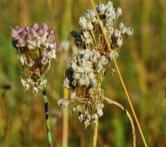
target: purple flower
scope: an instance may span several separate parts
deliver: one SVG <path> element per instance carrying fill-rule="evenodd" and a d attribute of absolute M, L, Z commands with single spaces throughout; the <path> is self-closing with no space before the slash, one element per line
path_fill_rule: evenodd
<path fill-rule="evenodd" d="M 46 82 L 45 77 L 50 66 L 51 59 L 56 58 L 56 52 L 57 44 L 55 38 L 55 33 L 53 28 L 49 28 L 47 24 L 41 24 L 43 25 L 35 24 L 31 25 L 33 26 L 17 26 L 11 30 L 11 35 L 13 39 L 13 43 L 18 52 L 18 58 L 22 67 L 23 72 L 22 77 L 22 82 L 24 86 L 27 89 L 31 88 L 35 93 L 39 89 L 43 88 L 44 85 L 45 87 Z"/>

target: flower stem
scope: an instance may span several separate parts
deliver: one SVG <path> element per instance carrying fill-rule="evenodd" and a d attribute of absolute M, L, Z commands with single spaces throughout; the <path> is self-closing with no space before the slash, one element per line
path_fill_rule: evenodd
<path fill-rule="evenodd" d="M 118 107 L 125 112 L 130 121 L 131 126 L 132 130 L 133 142 L 133 147 L 136 147 L 136 136 L 134 123 L 130 114 L 121 104 L 111 99 L 105 97 L 104 99 L 108 102 L 107 103 L 114 105 Z"/>
<path fill-rule="evenodd" d="M 130 97 L 125 84 L 122 76 L 118 66 L 116 60 L 114 60 L 114 63 L 116 67 L 120 80 L 124 90 L 129 104 L 133 114 L 135 120 L 137 125 L 143 141 L 144 142 L 144 146 L 147 147 L 148 147 L 143 133 L 139 122 L 135 111 Z"/>
<path fill-rule="evenodd" d="M 46 122 L 47 134 L 49 147 L 53 147 L 52 135 L 51 130 L 50 121 L 49 117 L 48 104 L 48 99 L 46 89 L 43 89 L 42 94 L 44 102 L 45 117 Z"/>
<path fill-rule="evenodd" d="M 65 147 L 68 147 L 68 108 L 67 107 L 63 109 L 63 145 L 61 146 Z M 67 99 L 68 97 L 68 89 L 64 88 L 64 98 Z"/>
<path fill-rule="evenodd" d="M 138 127 L 138 129 L 141 135 L 141 137 L 143 141 L 145 147 L 149 147 L 148 146 L 145 139 L 142 129 L 139 122 L 133 106 L 131 99 L 129 95 L 125 84 L 122 76 L 117 63 L 115 59 L 114 62 L 116 69 L 118 73 L 118 75 L 120 79 L 122 85 L 126 95 L 128 102 L 133 114 L 135 120 Z M 110 46 L 109 42 L 107 38 L 106 33 L 104 29 L 103 24 L 102 24 L 96 9 L 95 5 L 94 0 L 90 0 L 92 4 L 94 10 L 95 10 L 97 17 L 97 18 L 99 22 L 100 27 L 102 32 L 107 45 L 108 50 L 110 51 L 112 50 Z"/>
<path fill-rule="evenodd" d="M 98 132 L 98 120 L 95 124 L 93 138 L 93 147 L 96 147 L 97 146 L 97 142 Z"/>

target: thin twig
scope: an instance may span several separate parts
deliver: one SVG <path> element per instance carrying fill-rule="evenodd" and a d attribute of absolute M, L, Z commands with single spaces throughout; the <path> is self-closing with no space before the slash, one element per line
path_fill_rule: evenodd
<path fill-rule="evenodd" d="M 140 133 L 145 147 L 149 147 L 148 146 L 147 144 L 142 130 L 138 119 L 133 106 L 131 99 L 129 95 L 125 84 L 122 76 L 118 67 L 116 60 L 114 60 L 115 65 L 120 79 L 122 85 L 125 92 L 126 96 L 128 100 L 128 102 L 132 111 L 134 118 L 138 127 L 138 129 Z"/>
<path fill-rule="evenodd" d="M 136 147 L 136 135 L 134 123 L 130 114 L 121 104 L 109 98 L 105 98 L 107 97 L 103 98 L 108 102 L 106 103 L 112 104 L 118 107 L 125 112 L 130 121 L 131 126 L 132 130 L 133 142 L 133 147 Z"/>
<path fill-rule="evenodd" d="M 43 89 L 42 94 L 44 102 L 45 117 L 46 122 L 47 134 L 49 147 L 53 147 L 53 143 L 52 138 L 51 128 L 49 116 L 48 105 L 48 99 L 46 89 Z"/>
<path fill-rule="evenodd" d="M 134 108 L 130 97 L 125 84 L 122 76 L 117 63 L 115 59 L 114 62 L 116 69 L 118 73 L 118 75 L 120 79 L 122 85 L 126 95 L 128 102 L 133 114 L 135 120 L 138 127 L 139 131 L 141 135 L 141 137 L 143 141 L 145 147 L 149 147 L 148 146 L 145 139 L 142 129 L 136 114 Z M 102 24 L 96 9 L 95 4 L 93 0 L 90 0 L 95 11 L 97 16 L 97 18 L 99 22 L 100 27 L 102 31 L 103 35 L 107 45 L 107 47 L 109 50 L 110 51 L 112 50 L 109 44 L 109 42 L 107 38 L 106 33 L 104 30 L 103 24 Z"/>
<path fill-rule="evenodd" d="M 98 131 L 98 121 L 96 121 L 94 129 L 93 140 L 93 147 L 96 147 L 97 145 Z"/>
<path fill-rule="evenodd" d="M 63 142 L 62 140 L 63 144 L 62 146 L 64 147 L 68 147 L 68 108 L 67 107 L 63 109 Z M 64 88 L 64 98 L 67 99 L 68 97 L 68 89 Z"/>

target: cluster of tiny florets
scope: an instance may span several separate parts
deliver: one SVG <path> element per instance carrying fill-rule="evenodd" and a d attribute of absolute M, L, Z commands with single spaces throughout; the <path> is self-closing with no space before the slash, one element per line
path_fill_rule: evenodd
<path fill-rule="evenodd" d="M 66 73 L 68 82 L 64 82 L 67 84 L 63 86 L 67 87 L 65 88 L 73 88 L 79 86 L 90 87 L 94 87 L 97 85 L 97 81 L 96 76 L 99 74 L 103 75 L 105 71 L 105 66 L 108 62 L 107 58 L 103 55 L 103 56 L 98 52 L 94 50 L 92 50 L 92 51 L 87 49 L 85 50 L 80 51 L 79 55 L 75 56 L 71 61 L 70 63 L 70 67 L 68 68 Z"/>
<path fill-rule="evenodd" d="M 111 1 L 110 1 L 106 4 L 102 4 L 102 3 L 96 6 L 96 9 L 98 13 L 98 15 L 100 19 L 105 32 L 109 41 L 111 49 L 117 49 L 122 47 L 124 39 L 125 38 L 132 35 L 133 34 L 133 30 L 129 27 L 127 27 L 121 22 L 119 22 L 119 17 L 122 16 L 122 10 L 121 8 L 115 9 Z M 75 39 L 76 46 L 86 49 L 89 48 L 93 48 L 102 49 L 102 51 L 106 51 L 107 50 L 105 47 L 105 41 L 103 41 L 104 38 L 99 25 L 99 20 L 98 22 L 97 16 L 94 10 L 87 10 L 84 16 L 80 17 L 79 23 L 81 27 L 81 31 L 79 32 L 74 31 L 73 30 L 72 35 Z"/>
<path fill-rule="evenodd" d="M 122 47 L 124 39 L 129 36 L 133 34 L 132 28 L 127 27 L 121 22 L 118 21 L 120 16 L 123 14 L 121 8 L 115 9 L 111 1 L 106 4 L 100 4 L 96 6 L 97 14 L 95 10 L 87 10 L 84 16 L 80 17 L 79 23 L 82 29 L 78 32 L 76 31 L 72 31 L 71 34 L 74 38 L 75 44 L 80 50 L 77 56 L 76 56 L 71 60 L 70 65 L 66 72 L 64 83 L 65 88 L 69 89 L 70 93 L 69 99 L 60 99 L 58 102 L 59 105 L 64 108 L 66 106 L 71 102 L 74 106 L 72 111 L 78 113 L 78 118 L 86 127 L 95 122 L 103 115 L 103 110 L 104 106 L 103 102 L 104 98 L 104 93 L 101 87 L 107 67 L 111 64 L 111 61 L 116 59 L 120 55 L 118 50 Z M 110 51 L 108 47 L 108 43 L 109 43 L 111 49 Z M 107 36 L 108 42 L 106 42 L 105 38 Z M 98 19 L 99 16 L 100 22 Z"/>
<path fill-rule="evenodd" d="M 68 100 L 64 99 L 60 99 L 58 102 L 59 106 L 63 108 L 69 104 L 69 102 L 71 102 L 75 103 L 75 107 L 73 108 L 73 112 L 77 112 L 79 120 L 85 125 L 85 127 L 89 126 L 91 123 L 95 123 L 98 119 L 100 117 L 103 115 L 103 106 L 104 108 L 103 101 L 103 92 L 101 88 L 101 84 L 105 73 L 106 67 L 111 61 L 112 60 L 116 58 L 117 56 L 116 52 L 112 51 L 108 56 L 102 55 L 99 51 L 86 49 L 87 50 L 81 50 L 78 55 L 77 55 L 71 60 L 70 65 L 66 72 L 64 83 L 64 87 L 70 90 L 70 95 Z"/>
<path fill-rule="evenodd" d="M 34 93 L 38 93 L 38 89 L 41 89 L 46 86 L 47 81 L 45 77 L 46 74 L 49 69 L 51 59 L 56 58 L 56 52 L 57 44 L 55 40 L 55 34 L 54 29 L 50 28 L 48 28 L 47 24 L 40 25 L 36 24 L 33 25 L 29 27 L 23 26 L 18 26 L 12 29 L 11 34 L 13 38 L 13 44 L 14 46 L 17 50 L 18 56 L 22 69 L 21 81 L 23 85 L 27 90 L 30 88 L 32 89 Z"/>

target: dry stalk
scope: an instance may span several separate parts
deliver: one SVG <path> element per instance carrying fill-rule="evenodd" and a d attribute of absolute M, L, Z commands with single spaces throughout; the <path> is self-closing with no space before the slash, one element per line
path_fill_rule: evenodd
<path fill-rule="evenodd" d="M 142 129 L 136 114 L 134 108 L 130 97 L 127 89 L 122 76 L 118 65 L 116 60 L 114 58 L 114 63 L 117 71 L 118 73 L 118 75 L 120 79 L 122 85 L 126 95 L 128 102 L 133 114 L 135 120 L 138 127 L 139 131 L 141 135 L 141 137 L 143 141 L 145 147 L 149 147 L 148 146 L 145 139 Z M 107 38 L 106 33 L 104 30 L 104 28 L 102 24 L 96 9 L 95 5 L 94 0 L 90 0 L 92 4 L 94 10 L 95 10 L 97 17 L 97 18 L 99 22 L 100 27 L 104 36 L 104 38 L 106 42 L 108 50 L 110 51 L 112 50 L 109 44 L 109 42 Z"/>
<path fill-rule="evenodd" d="M 107 103 L 114 105 L 121 109 L 121 110 L 125 112 L 125 113 L 129 119 L 131 125 L 132 131 L 133 143 L 133 147 L 136 147 L 136 135 L 134 123 L 132 118 L 129 112 L 119 103 L 109 98 L 105 98 L 107 97 L 103 98 L 107 101 Z"/>
<path fill-rule="evenodd" d="M 62 146 L 64 147 L 68 147 L 68 107 L 67 107 L 63 109 L 63 137 Z M 64 88 L 64 98 L 67 99 L 68 97 L 68 89 Z"/>

